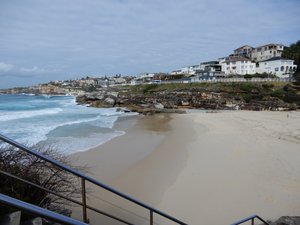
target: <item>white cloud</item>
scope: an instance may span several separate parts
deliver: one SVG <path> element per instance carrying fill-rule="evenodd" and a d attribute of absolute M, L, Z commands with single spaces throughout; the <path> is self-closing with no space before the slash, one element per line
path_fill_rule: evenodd
<path fill-rule="evenodd" d="M 21 67 L 20 70 L 21 72 L 28 73 L 41 73 L 45 72 L 45 70 L 36 66 L 31 67 L 33 68 L 27 68 Z"/>
<path fill-rule="evenodd" d="M 3 62 L 0 62 L 0 71 L 2 72 L 6 72 L 11 70 L 15 67 L 11 64 L 8 64 Z"/>

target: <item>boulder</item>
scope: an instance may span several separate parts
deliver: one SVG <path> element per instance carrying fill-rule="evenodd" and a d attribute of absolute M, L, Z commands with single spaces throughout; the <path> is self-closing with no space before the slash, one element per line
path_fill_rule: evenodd
<path fill-rule="evenodd" d="M 164 107 L 164 105 L 160 103 L 155 103 L 154 106 L 154 108 L 159 109 L 163 109 Z"/>
<path fill-rule="evenodd" d="M 113 107 L 115 105 L 116 101 L 115 99 L 111 97 L 108 97 L 104 99 L 104 102 L 109 105 Z"/>

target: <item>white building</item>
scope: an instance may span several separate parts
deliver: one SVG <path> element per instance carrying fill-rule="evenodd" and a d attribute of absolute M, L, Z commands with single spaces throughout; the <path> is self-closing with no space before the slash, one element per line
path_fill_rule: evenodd
<path fill-rule="evenodd" d="M 291 76 L 296 70 L 297 69 L 297 65 L 294 65 L 294 60 L 286 59 L 285 59 L 281 57 L 273 57 L 273 58 L 263 61 L 259 62 L 259 67 L 257 68 L 257 72 L 260 73 L 264 73 L 273 74 L 279 77 L 280 78 L 287 78 Z"/>
<path fill-rule="evenodd" d="M 223 72 L 227 75 L 238 75 L 255 74 L 256 72 L 256 64 L 252 62 L 247 58 L 240 56 L 231 56 L 221 60 L 220 63 L 222 67 L 222 72 Z"/>
<path fill-rule="evenodd" d="M 281 57 L 282 53 L 284 49 L 284 45 L 280 44 L 269 44 L 261 46 L 260 46 L 252 50 L 251 55 L 251 60 L 258 62 L 262 61 L 267 60 L 274 57 Z"/>
<path fill-rule="evenodd" d="M 180 70 L 174 70 L 169 74 L 174 75 L 182 74 L 182 71 Z"/>
<path fill-rule="evenodd" d="M 153 78 L 155 74 L 153 73 L 143 73 L 137 76 L 142 79 L 144 78 L 147 78 L 152 79 Z"/>
<path fill-rule="evenodd" d="M 199 70 L 200 69 L 200 65 L 195 65 L 191 66 L 186 66 L 181 68 L 181 73 L 184 74 L 191 74 L 189 75 L 195 74 L 196 70 Z"/>
<path fill-rule="evenodd" d="M 138 85 L 143 83 L 143 81 L 137 78 L 133 79 L 132 79 L 130 83 L 132 85 Z"/>

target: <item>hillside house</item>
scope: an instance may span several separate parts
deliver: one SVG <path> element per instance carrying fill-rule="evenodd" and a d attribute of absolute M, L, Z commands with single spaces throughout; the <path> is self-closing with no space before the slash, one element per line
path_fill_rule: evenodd
<path fill-rule="evenodd" d="M 258 67 L 257 70 L 258 73 L 266 73 L 275 75 L 279 77 L 280 78 L 289 78 L 296 70 L 297 69 L 297 65 L 294 64 L 294 60 L 286 59 L 285 59 L 281 57 L 274 57 L 260 62 Z"/>
<path fill-rule="evenodd" d="M 238 75 L 255 74 L 256 72 L 256 64 L 252 62 L 251 61 L 251 60 L 245 57 L 241 56 L 232 56 L 225 58 L 226 59 L 220 61 L 221 66 L 222 68 L 222 72 L 223 72 L 227 75 Z"/>
<path fill-rule="evenodd" d="M 284 45 L 280 44 L 268 44 L 266 45 L 260 46 L 254 49 L 251 53 L 251 60 L 258 62 L 270 59 L 274 57 L 281 57 L 282 53 L 284 49 Z"/>

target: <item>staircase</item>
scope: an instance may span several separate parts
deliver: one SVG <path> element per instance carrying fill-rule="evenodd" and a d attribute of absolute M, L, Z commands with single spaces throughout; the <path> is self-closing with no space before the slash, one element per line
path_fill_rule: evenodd
<path fill-rule="evenodd" d="M 0 216 L 0 225 L 42 225 L 47 224 L 47 225 L 51 224 L 53 225 L 58 224 L 81 225 L 86 225 L 86 223 L 81 222 L 65 216 L 59 214 L 42 208 L 13 198 L 2 194 L 0 194 L 0 203 L 5 206 L 10 208 L 8 210 L 17 210 Z"/>
<path fill-rule="evenodd" d="M 0 225 L 37 224 L 35 225 L 43 224 L 45 218 L 58 222 L 58 224 L 69 224 L 76 225 L 87 224 L 89 223 L 88 214 L 88 210 L 102 215 L 118 222 L 118 224 L 123 224 L 134 225 L 134 223 L 126 220 L 128 218 L 122 218 L 118 215 L 114 215 L 94 207 L 87 204 L 87 198 L 86 185 L 87 183 L 92 184 L 117 196 L 135 205 L 140 207 L 148 212 L 148 216 L 147 220 L 149 225 L 154 225 L 155 215 L 168 221 L 175 223 L 173 224 L 187 225 L 178 219 L 152 207 L 105 184 L 99 181 L 61 163 L 37 151 L 30 149 L 24 145 L 17 142 L 5 136 L 0 134 L 0 141 L 15 147 L 46 162 L 51 164 L 59 170 L 62 170 L 75 176 L 81 180 L 81 200 L 69 198 L 60 193 L 56 193 L 37 184 L 19 177 L 18 174 L 11 174 L 6 171 L 0 170 L 0 174 L 15 180 L 47 192 L 60 198 L 71 202 L 78 205 L 82 208 L 81 213 L 83 222 L 71 218 L 39 207 L 2 194 L 0 192 L 0 206 L 12 207 L 18 209 L 5 215 L 0 215 Z M 34 216 L 27 221 L 23 221 L 22 219 L 24 212 Z"/>

